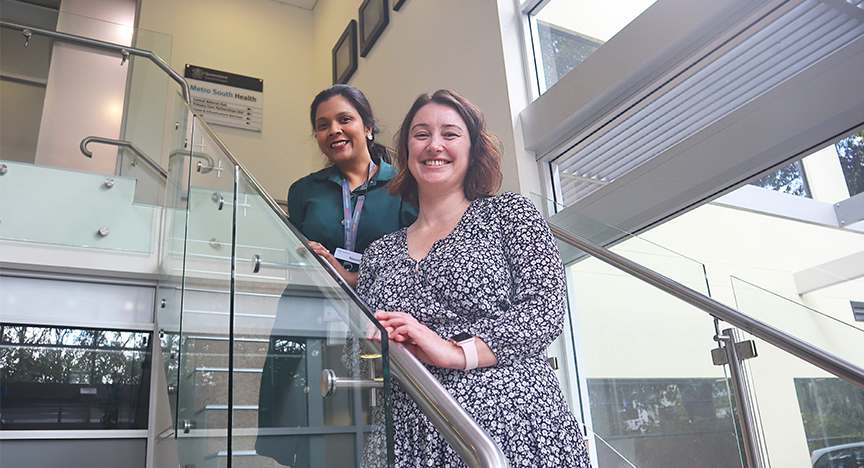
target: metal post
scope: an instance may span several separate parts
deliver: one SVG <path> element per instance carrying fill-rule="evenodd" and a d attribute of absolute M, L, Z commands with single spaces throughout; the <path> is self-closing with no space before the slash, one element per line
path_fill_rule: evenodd
<path fill-rule="evenodd" d="M 737 408 L 737 417 L 740 428 L 747 468 L 765 468 L 766 466 L 757 427 L 756 413 L 750 398 L 750 390 L 741 361 L 757 356 L 754 341 L 738 341 L 737 332 L 731 328 L 723 330 L 722 334 L 716 336 L 717 341 L 723 344 L 721 349 L 712 350 L 712 355 L 715 365 L 728 364 L 730 378 Z"/>

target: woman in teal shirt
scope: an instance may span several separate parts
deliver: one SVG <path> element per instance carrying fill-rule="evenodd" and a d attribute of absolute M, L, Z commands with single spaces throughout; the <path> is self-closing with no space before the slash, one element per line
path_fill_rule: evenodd
<path fill-rule="evenodd" d="M 287 200 L 289 216 L 298 228 L 308 239 L 313 250 L 326 258 L 352 287 L 356 286 L 359 258 L 370 243 L 386 234 L 396 231 L 413 223 L 417 216 L 417 209 L 387 192 L 386 185 L 397 173 L 390 162 L 390 151 L 374 141 L 379 131 L 370 106 L 362 92 L 348 85 L 338 84 L 325 89 L 316 96 L 310 107 L 310 118 L 319 147 L 330 163 L 326 168 L 299 179 L 290 187 Z"/>
<path fill-rule="evenodd" d="M 356 286 L 359 259 L 354 255 L 355 262 L 336 258 L 337 247 L 360 255 L 370 243 L 384 235 L 412 224 L 417 218 L 417 209 L 404 203 L 400 196 L 391 196 L 385 188 L 397 172 L 390 164 L 390 151 L 375 142 L 375 135 L 379 132 L 369 104 L 362 92 L 348 85 L 334 85 L 319 93 L 311 104 L 310 117 L 320 149 L 329 160 L 328 167 L 304 177 L 292 184 L 288 193 L 288 212 L 291 220 L 309 241 L 310 247 L 329 261 L 352 287 Z M 286 466 L 310 466 L 310 436 L 278 434 L 280 430 L 309 426 L 308 381 L 318 376 L 306 376 L 305 353 L 295 354 L 296 349 L 305 349 L 307 344 L 320 342 L 321 338 L 304 336 L 305 331 L 291 329 L 289 316 L 300 313 L 304 306 L 292 293 L 286 293 L 281 300 L 262 373 L 258 404 L 258 426 L 262 431 L 255 443 L 256 454 L 270 457 Z"/>

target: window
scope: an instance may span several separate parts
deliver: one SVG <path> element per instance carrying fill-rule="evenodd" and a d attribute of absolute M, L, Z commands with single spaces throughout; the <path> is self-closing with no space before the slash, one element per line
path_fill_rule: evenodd
<path fill-rule="evenodd" d="M 603 436 L 610 445 L 635 466 L 700 466 L 700 458 L 705 455 L 692 447 L 709 447 L 716 455 L 713 466 L 719 468 L 741 468 L 728 389 L 725 380 L 693 378 L 689 379 L 588 379 L 588 388 L 594 432 Z M 599 466 L 623 466 L 616 463 L 620 458 L 602 443 L 597 443 Z"/>
<path fill-rule="evenodd" d="M 860 193 L 864 192 L 864 130 L 837 142 L 835 146 L 840 159 L 846 181 L 850 196 L 854 196 Z"/>
<path fill-rule="evenodd" d="M 841 176 L 846 183 L 850 197 L 864 192 L 864 130 L 839 140 L 832 145 L 819 151 L 819 153 L 836 151 L 836 155 L 839 159 L 842 170 Z M 812 194 L 803 163 L 798 161 L 776 172 L 763 177 L 750 184 L 757 186 L 793 195 L 812 198 Z"/>
<path fill-rule="evenodd" d="M 149 392 L 150 346 L 151 333 L 147 332 L 7 324 L 0 324 L 0 426 L 3 430 L 61 429 L 147 429 Z"/>
<path fill-rule="evenodd" d="M 650 6 L 656 0 L 622 0 L 592 1 L 552 0 L 545 3 L 535 0 L 524 3 L 522 11 L 526 11 L 530 19 L 530 28 L 539 91 L 540 95 L 553 85 Z"/>
<path fill-rule="evenodd" d="M 847 444 L 864 445 L 864 390 L 850 383 L 837 378 L 795 378 L 794 382 L 799 406 L 809 449 L 812 455 L 819 449 L 834 448 Z M 852 467 L 863 466 L 852 464 L 830 464 L 825 460 L 821 466 L 830 467 L 848 466 Z M 835 458 L 839 455 L 835 454 L 828 458 Z M 862 452 L 861 447 L 857 451 Z"/>
<path fill-rule="evenodd" d="M 811 198 L 810 191 L 801 161 L 790 164 L 790 165 L 776 172 L 763 177 L 751 184 L 757 186 L 788 194 Z"/>

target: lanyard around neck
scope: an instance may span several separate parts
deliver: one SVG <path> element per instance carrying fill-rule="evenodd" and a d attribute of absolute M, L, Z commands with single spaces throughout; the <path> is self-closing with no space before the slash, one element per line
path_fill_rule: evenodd
<path fill-rule="evenodd" d="M 370 161 L 369 172 L 366 180 L 360 188 L 356 205 L 352 214 L 351 203 L 351 193 L 347 177 L 341 176 L 342 185 L 344 222 L 345 242 L 345 250 L 354 251 L 356 244 L 357 227 L 360 219 L 362 208 L 365 198 L 369 182 L 375 168 L 374 162 Z"/>

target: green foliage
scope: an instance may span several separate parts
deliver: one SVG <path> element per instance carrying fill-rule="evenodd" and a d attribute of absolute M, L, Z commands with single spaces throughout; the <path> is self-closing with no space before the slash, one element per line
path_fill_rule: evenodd
<path fill-rule="evenodd" d="M 836 143 L 835 147 L 839 156 L 849 191 L 851 196 L 864 192 L 864 131 L 851 135 L 851 136 Z"/>
<path fill-rule="evenodd" d="M 836 378 L 827 378 L 823 379 L 795 379 L 795 386 L 810 453 L 817 449 L 854 442 L 864 441 L 864 391 L 852 384 Z"/>
<path fill-rule="evenodd" d="M 0 382 L 9 383 L 17 382 L 96 385 L 114 383 L 120 377 L 128 384 L 136 384 L 141 382 L 141 365 L 147 351 L 147 334 L 131 332 L 13 325 L 0 325 L 2 344 L 0 351 Z"/>
<path fill-rule="evenodd" d="M 538 20 L 537 25 L 541 54 L 546 82 L 546 88 L 550 87 L 602 45 L 602 41 L 584 36 L 552 24 Z"/>
<path fill-rule="evenodd" d="M 785 167 L 771 174 L 765 176 L 756 181 L 751 184 L 757 186 L 797 196 L 811 197 L 804 181 L 803 172 L 800 167 L 800 163 L 796 162 Z"/>

